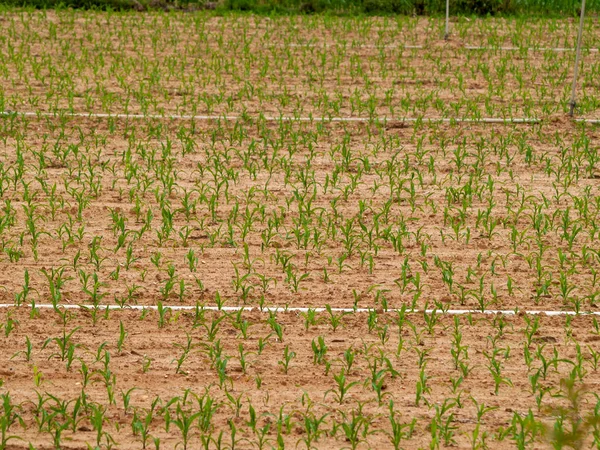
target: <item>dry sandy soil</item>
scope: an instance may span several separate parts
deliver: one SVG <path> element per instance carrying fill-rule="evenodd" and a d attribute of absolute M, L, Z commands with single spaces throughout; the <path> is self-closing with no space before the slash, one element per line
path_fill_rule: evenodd
<path fill-rule="evenodd" d="M 573 53 L 544 47 L 573 47 L 574 21 L 456 20 L 451 42 L 440 42 L 441 21 L 432 19 L 265 18 L 195 14 L 106 14 L 67 12 L 9 13 L 0 18 L 6 31 L 0 45 L 0 93 L 5 114 L 0 120 L 0 386 L 2 417 L 0 448 L 142 448 L 221 448 L 546 448 L 570 438 L 558 432 L 575 424 L 585 445 L 600 447 L 598 364 L 600 360 L 598 313 L 600 132 L 596 126 L 573 122 L 565 116 Z M 600 33 L 597 20 L 587 24 L 579 113 L 597 119 L 597 53 L 589 48 Z M 539 118 L 534 124 L 405 121 L 401 118 L 476 119 L 483 116 Z M 237 116 L 210 120 L 96 116 L 133 113 Z M 289 120 L 312 117 L 370 117 L 369 121 Z M 468 50 L 468 46 L 520 46 L 522 50 Z M 362 309 L 358 312 L 295 310 L 324 307 Z M 190 415 L 189 443 L 181 431 Z M 393 443 L 391 416 L 401 439 Z M 273 313 L 263 308 L 276 306 L 290 311 Z M 551 310 L 556 316 L 525 314 Z M 453 316 L 448 310 L 475 311 Z M 287 116 L 279 122 L 262 116 Z M 222 311 L 202 309 L 225 305 Z"/>

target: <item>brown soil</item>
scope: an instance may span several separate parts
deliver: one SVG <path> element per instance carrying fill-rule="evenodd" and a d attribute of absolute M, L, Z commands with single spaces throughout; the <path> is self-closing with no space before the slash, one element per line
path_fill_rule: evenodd
<path fill-rule="evenodd" d="M 588 417 L 598 406 L 599 323 L 593 316 L 448 315 L 446 309 L 598 311 L 599 129 L 567 120 L 564 109 L 572 52 L 469 52 L 463 45 L 571 46 L 575 30 L 573 21 L 534 22 L 525 30 L 519 22 L 497 19 L 455 22 L 451 42 L 439 42 L 439 19 L 384 19 L 215 17 L 208 14 L 108 14 L 66 12 L 4 14 L 0 88 L 6 109 L 20 112 L 70 110 L 76 113 L 243 114 L 243 120 L 161 120 L 8 115 L 0 120 L 0 303 L 14 306 L 0 308 L 0 393 L 14 404 L 23 421 L 11 424 L 9 448 L 86 448 L 97 444 L 92 412 L 107 409 L 103 447 L 134 449 L 143 446 L 138 423 L 158 398 L 148 432 L 165 448 L 184 448 L 176 420 L 199 411 L 198 398 L 214 398 L 215 415 L 205 428 L 195 421 L 187 448 L 211 447 L 390 448 L 389 401 L 403 424 L 416 423 L 400 447 L 494 448 L 525 447 L 543 447 L 569 395 L 564 380 L 570 377 L 584 398 L 564 423 Z M 276 121 L 260 119 L 259 115 L 392 117 L 541 116 L 540 125 L 413 123 L 393 120 L 362 123 Z M 595 112 L 598 63 L 585 51 L 589 64 L 582 65 L 581 109 L 591 117 Z M 258 311 L 259 306 L 320 307 L 371 308 L 373 313 L 322 313 L 306 328 L 307 313 Z M 198 311 L 164 311 L 126 309 L 130 306 L 198 306 Z M 254 307 L 239 314 L 200 310 L 215 305 Z M 401 328 L 397 308 L 435 309 L 435 314 L 411 313 Z M 587 443 L 599 447 L 600 432 L 591 425 L 582 432 Z M 352 386 L 341 401 L 336 383 L 343 371 Z M 312 345 L 322 336 L 328 352 L 316 363 Z M 54 302 L 89 308 L 85 310 L 34 308 Z M 306 428 L 311 419 L 324 417 L 314 441 Z M 265 442 L 253 428 L 250 405 L 255 410 Z M 282 362 L 285 349 L 295 353 L 286 374 Z M 73 423 L 59 411 L 63 401 L 69 414 L 81 407 Z M 353 421 L 359 432 L 355 440 L 344 437 Z M 50 435 L 66 423 L 59 445 Z M 189 343 L 189 354 L 177 371 L 177 360 Z M 464 348 L 456 353 L 457 320 Z M 493 408 L 478 419 L 477 404 Z M 58 344 L 72 331 L 64 355 Z M 379 399 L 371 380 L 383 382 Z M 344 355 L 356 354 L 350 371 Z M 419 400 L 416 391 L 426 378 L 425 391 Z M 106 313 L 105 304 L 126 308 Z M 425 48 L 392 48 L 401 43 Z M 588 33 L 600 35 L 596 21 Z M 127 335 L 119 349 L 120 329 Z"/>
<path fill-rule="evenodd" d="M 430 425 L 438 407 L 445 401 L 459 401 L 445 413 L 444 420 L 452 415 L 453 439 L 459 448 L 468 447 L 477 419 L 475 402 L 494 408 L 481 419 L 481 433 L 487 433 L 494 448 L 511 448 L 516 444 L 512 435 L 499 442 L 496 435 L 510 423 L 515 414 L 525 415 L 530 410 L 550 424 L 551 408 L 563 404 L 561 399 L 551 397 L 558 392 L 559 380 L 574 368 L 569 361 L 577 361 L 576 342 L 580 344 L 585 387 L 590 393 L 598 392 L 600 380 L 589 349 L 597 348 L 599 338 L 589 318 L 573 318 L 565 329 L 565 318 L 540 317 L 539 329 L 527 347 L 534 357 L 528 370 L 523 353 L 527 324 L 523 317 L 459 317 L 463 344 L 468 350 L 471 371 L 453 393 L 452 380 L 457 381 L 461 373 L 453 367 L 451 352 L 455 324 L 451 317 L 439 317 L 430 335 L 421 315 L 409 315 L 402 331 L 403 349 L 398 357 L 398 330 L 394 314 L 380 314 L 373 330 L 368 332 L 368 314 L 347 315 L 334 333 L 325 314 L 318 316 L 319 323 L 305 330 L 302 316 L 294 313 L 279 313 L 275 319 L 283 328 L 283 342 L 279 341 L 260 312 L 243 313 L 242 318 L 251 324 L 246 340 L 234 326 L 234 315 L 221 321 L 212 342 L 208 339 L 206 328 L 221 314 L 208 312 L 195 329 L 193 313 L 169 314 L 162 329 L 157 325 L 158 313 L 150 312 L 142 319 L 139 312 L 115 311 L 92 326 L 90 316 L 74 312 L 65 330 L 75 330 L 71 341 L 76 345 L 75 360 L 68 371 L 57 354 L 59 347 L 53 342 L 42 348 L 48 338 L 61 337 L 64 328 L 54 312 L 42 310 L 34 320 L 22 309 L 2 312 L 2 322 L 9 315 L 18 325 L 3 342 L 2 378 L 13 402 L 21 404 L 28 430 L 18 433 L 39 448 L 48 448 L 49 435 L 37 431 L 36 416 L 37 393 L 54 395 L 59 402 L 76 398 L 82 391 L 81 365 L 85 362 L 90 373 L 89 384 L 84 388 L 89 401 L 106 405 L 110 433 L 120 448 L 137 448 L 141 441 L 130 433 L 134 410 L 143 413 L 158 396 L 162 405 L 189 389 L 199 395 L 209 392 L 219 406 L 212 422 L 215 431 L 229 430 L 228 421 L 233 420 L 239 430 L 240 448 L 249 448 L 258 441 L 248 426 L 250 404 L 256 411 L 259 427 L 272 423 L 268 437 L 274 440 L 278 413 L 291 416 L 290 431 L 282 436 L 289 447 L 306 437 L 303 420 L 307 411 L 318 417 L 327 415 L 322 427 L 324 433 L 315 444 L 319 448 L 347 446 L 342 429 L 332 430 L 360 408 L 371 422 L 369 432 L 360 447 L 388 448 L 391 443 L 382 431 L 390 432 L 387 404 L 392 399 L 402 422 L 416 421 L 414 434 L 402 445 L 411 448 L 426 445 L 430 438 Z M 340 404 L 337 400 L 334 376 L 340 374 L 344 366 L 343 353 L 349 349 L 355 350 L 356 359 L 348 374 L 348 382 L 357 382 Z M 379 358 L 388 358 L 397 376 L 386 375 L 380 405 L 370 382 L 370 368 Z M 97 350 L 102 343 L 111 356 L 110 369 L 116 377 L 114 406 L 108 403 L 108 394 L 100 374 L 104 360 L 96 361 Z M 65 431 L 63 448 L 81 448 L 85 442 L 94 442 L 96 434 L 87 420 L 77 425 L 77 432 Z M 556 365 L 550 364 L 545 377 L 539 380 L 542 390 L 548 388 L 541 410 L 537 408 L 529 377 L 543 367 L 537 352 L 549 361 L 558 358 Z M 174 448 L 182 437 L 173 424 L 167 433 L 163 419 L 157 417 L 151 424 L 151 435 L 160 437 L 162 448 Z M 222 347 L 223 357 L 228 358 L 227 377 L 222 388 L 207 353 L 218 341 Z M 511 384 L 502 384 L 496 394 L 488 366 L 494 348 L 502 367 L 501 375 Z M 325 364 L 314 364 L 311 342 L 319 336 L 325 336 L 329 374 Z M 416 387 L 420 374 L 418 354 L 425 353 L 424 369 L 430 390 L 416 406 Z M 186 345 L 187 335 L 192 339 L 192 350 L 177 374 L 175 359 L 182 353 L 176 345 Z M 281 363 L 286 346 L 296 354 L 285 375 Z M 26 337 L 30 339 L 33 348 L 29 362 L 20 352 Z M 128 334 L 120 353 L 117 348 L 120 322 Z M 247 353 L 245 373 L 241 367 L 238 348 L 241 344 Z M 200 446 L 200 431 L 193 431 L 190 446 Z M 129 407 L 125 412 L 122 395 L 132 389 Z M 595 404 L 590 394 L 582 406 L 582 414 Z M 226 393 L 242 401 L 239 409 L 229 403 Z M 34 386 L 33 371 L 43 374 L 38 386 Z M 380 337 L 385 327 L 389 327 L 384 345 Z M 261 338 L 266 344 L 261 354 L 257 353 Z M 152 361 L 144 373 L 144 360 Z M 22 448 L 22 444 L 13 442 L 14 448 Z"/>

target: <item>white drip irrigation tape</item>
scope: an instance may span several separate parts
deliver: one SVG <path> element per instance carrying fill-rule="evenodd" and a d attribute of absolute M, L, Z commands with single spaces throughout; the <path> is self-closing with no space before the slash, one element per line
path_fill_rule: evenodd
<path fill-rule="evenodd" d="M 487 315 L 502 315 L 513 316 L 521 314 L 536 315 L 559 316 L 591 315 L 600 316 L 600 311 L 584 311 L 578 313 L 574 311 L 546 310 L 462 310 L 449 309 L 444 311 L 431 309 L 421 310 L 416 309 L 412 310 L 405 311 L 412 314 L 424 312 L 428 314 L 435 312 L 436 314 L 455 315 L 480 314 Z M 312 310 L 318 313 L 328 311 L 323 307 L 263 307 L 263 308 L 248 306 L 226 306 L 182 305 L 163 305 L 162 308 L 168 308 L 173 311 L 193 311 L 197 309 L 211 311 L 235 312 L 242 311 L 267 313 L 272 312 L 282 313 L 289 312 L 305 312 Z M 100 310 L 119 310 L 123 311 L 132 310 L 158 310 L 158 305 L 128 305 L 124 306 L 103 304 L 96 307 Z M 331 311 L 335 312 L 356 313 L 368 313 L 375 310 L 374 308 L 336 308 L 332 307 Z M 93 305 L 61 304 L 56 306 L 60 309 L 92 309 Z M 34 307 L 30 304 L 18 306 L 14 304 L 0 304 L 0 309 L 26 307 Z M 54 305 L 50 304 L 36 304 L 35 307 L 41 309 L 55 309 Z M 392 308 L 384 311 L 384 313 L 397 312 L 401 309 Z"/>
<path fill-rule="evenodd" d="M 302 44 L 301 42 L 297 44 L 273 44 L 272 46 L 284 48 L 288 47 L 305 48 L 332 48 L 343 47 L 349 49 L 379 49 L 383 48 L 394 49 L 423 49 L 426 48 L 422 45 L 415 45 L 393 44 L 376 45 L 368 44 L 351 44 L 347 43 L 333 44 L 321 43 L 317 44 L 311 43 Z"/>
<path fill-rule="evenodd" d="M 468 46 L 463 47 L 468 50 L 482 50 L 486 51 L 490 50 L 507 51 L 518 51 L 525 50 L 535 52 L 544 52 L 548 51 L 557 52 L 571 52 L 576 50 L 576 48 L 564 47 L 528 47 L 506 46 L 493 47 L 493 46 Z M 593 52 L 597 52 L 600 50 L 597 48 L 590 48 L 588 49 L 582 49 L 585 51 Z"/>
<path fill-rule="evenodd" d="M 295 43 L 293 44 L 271 44 L 271 47 L 286 48 L 336 48 L 340 46 L 350 49 L 424 49 L 429 48 L 425 45 L 384 44 L 383 45 L 361 44 L 345 44 L 307 43 Z M 570 47 L 534 47 L 504 46 L 485 46 L 465 45 L 461 47 L 466 50 L 497 51 L 519 51 L 524 50 L 534 52 L 571 52 L 577 49 Z M 594 53 L 600 51 L 598 48 L 590 48 L 582 50 Z M 445 36 L 447 35 L 449 29 L 446 29 Z"/>
<path fill-rule="evenodd" d="M 536 118 L 499 118 L 495 117 L 473 118 L 422 118 L 408 117 L 400 118 L 376 117 L 372 118 L 360 117 L 324 117 L 320 116 L 310 117 L 278 116 L 268 116 L 256 115 L 253 119 L 269 121 L 314 122 L 359 122 L 364 123 L 368 122 L 413 123 L 485 123 L 508 124 L 536 124 L 542 121 Z M 65 117 L 98 118 L 128 119 L 179 120 L 216 121 L 218 120 L 229 121 L 246 120 L 245 116 L 231 115 L 188 115 L 130 114 L 55 112 L 19 112 L 5 111 L 0 112 L 0 116 L 8 116 L 15 115 L 23 117 L 45 117 L 56 118 Z"/>
<path fill-rule="evenodd" d="M 575 122 L 585 123 L 596 124 L 600 124 L 600 119 L 592 119 L 578 118 L 573 120 L 575 120 Z"/>

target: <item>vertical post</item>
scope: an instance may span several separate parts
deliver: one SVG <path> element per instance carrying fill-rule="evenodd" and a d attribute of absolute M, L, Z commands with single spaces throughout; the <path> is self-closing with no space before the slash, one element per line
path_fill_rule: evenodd
<path fill-rule="evenodd" d="M 446 13 L 445 30 L 445 34 L 444 39 L 447 40 L 448 40 L 449 34 L 449 0 L 446 0 Z"/>
<path fill-rule="evenodd" d="M 585 0 L 582 0 L 580 20 L 577 41 L 576 54 L 574 71 L 570 104 L 570 110 L 569 115 L 573 117 L 576 104 L 576 91 L 578 71 L 580 59 L 581 49 L 582 32 L 583 28 L 584 21 L 585 7 Z"/>

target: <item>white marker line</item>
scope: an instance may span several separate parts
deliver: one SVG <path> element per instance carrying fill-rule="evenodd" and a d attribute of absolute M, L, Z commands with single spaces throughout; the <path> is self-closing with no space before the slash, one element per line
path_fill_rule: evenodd
<path fill-rule="evenodd" d="M 574 120 L 577 122 L 583 123 L 600 124 L 600 119 L 592 119 L 578 118 Z"/>
<path fill-rule="evenodd" d="M 173 311 L 193 311 L 197 309 L 211 311 L 237 312 L 241 310 L 266 313 L 271 312 L 305 312 L 312 310 L 318 313 L 328 311 L 323 307 L 267 307 L 261 308 L 257 307 L 237 306 L 226 306 L 220 307 L 216 306 L 190 305 L 163 305 L 163 308 L 168 308 Z M 426 309 L 424 312 L 431 315 L 434 311 L 438 314 L 455 315 L 477 314 L 492 315 L 498 314 L 512 316 L 520 314 L 556 316 L 595 315 L 600 316 L 600 311 L 587 311 L 578 313 L 574 311 L 536 310 L 459 310 L 451 309 L 443 311 L 439 310 Z M 128 305 L 124 306 L 103 304 L 96 307 L 100 310 L 119 310 L 123 311 L 132 310 L 158 310 L 158 305 Z M 375 310 L 374 308 L 337 308 L 331 307 L 332 312 L 361 313 L 368 313 Z M 91 309 L 94 305 L 59 304 L 57 308 L 64 309 Z M 6 308 L 33 307 L 29 304 L 18 306 L 14 304 L 0 304 L 0 309 Z M 42 309 L 53 309 L 55 305 L 49 304 L 36 304 L 35 307 Z M 387 313 L 399 312 L 401 309 L 393 308 L 383 312 Z M 413 314 L 423 312 L 423 310 L 407 310 L 405 312 Z"/>
<path fill-rule="evenodd" d="M 488 117 L 482 118 L 421 118 L 409 117 L 399 118 L 377 117 L 373 118 L 357 117 L 305 117 L 283 116 L 257 116 L 251 118 L 257 120 L 274 121 L 309 122 L 348 122 L 411 123 L 485 123 L 508 124 L 536 124 L 542 121 L 536 118 L 492 118 Z M 5 111 L 0 112 L 0 116 L 8 116 L 15 115 L 25 117 L 45 117 L 56 118 L 65 117 L 98 118 L 131 119 L 182 120 L 215 121 L 219 120 L 230 121 L 244 120 L 248 118 L 236 115 L 227 116 L 223 115 L 174 115 L 102 113 L 44 112 L 19 112 Z"/>

